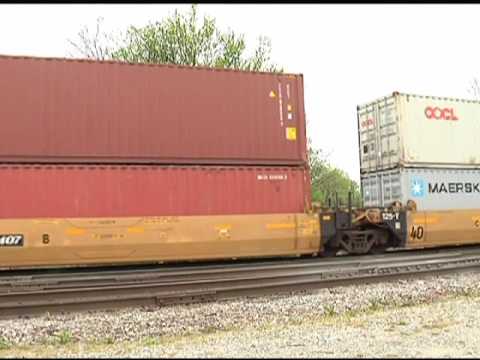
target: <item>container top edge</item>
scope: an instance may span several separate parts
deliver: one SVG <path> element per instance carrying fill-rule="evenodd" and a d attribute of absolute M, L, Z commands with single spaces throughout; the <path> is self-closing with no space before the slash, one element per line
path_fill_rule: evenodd
<path fill-rule="evenodd" d="M 156 63 L 135 63 L 117 60 L 98 60 L 85 58 L 65 57 L 48 57 L 25 55 L 16 55 L 0 54 L 0 59 L 25 60 L 51 61 L 64 62 L 73 62 L 105 64 L 112 64 L 136 66 L 173 68 L 197 70 L 234 72 L 243 73 L 274 76 L 290 76 L 303 78 L 303 73 L 287 73 L 289 72 L 282 73 L 278 72 L 256 71 L 223 68 L 203 66 L 193 66 L 172 64 L 166 63 L 162 64 Z"/>
<path fill-rule="evenodd" d="M 424 95 L 420 94 L 404 93 L 395 91 L 388 95 L 387 95 L 357 106 L 357 110 L 362 109 L 371 105 L 387 99 L 392 98 L 396 96 L 405 96 L 425 99 L 442 100 L 472 103 L 480 103 L 480 100 L 471 99 L 463 98 L 448 97 L 444 96 Z"/>
<path fill-rule="evenodd" d="M 357 105 L 357 110 L 359 110 L 369 106 L 375 103 L 379 103 L 378 102 L 387 100 L 394 97 L 396 95 L 401 93 L 396 92 L 392 92 L 391 94 L 376 98 L 376 99 Z"/>
<path fill-rule="evenodd" d="M 103 168 L 122 169 L 126 168 L 133 169 L 142 169 L 165 170 L 177 169 L 180 170 L 186 169 L 195 170 L 229 170 L 233 169 L 237 170 L 254 171 L 262 170 L 283 171 L 298 171 L 309 170 L 309 166 L 305 165 L 288 166 L 286 165 L 183 165 L 151 164 L 112 164 L 108 163 L 104 164 L 58 163 L 0 163 L 0 168 L 14 168 L 18 169 L 27 168 Z"/>
<path fill-rule="evenodd" d="M 363 178 L 385 174 L 397 173 L 404 172 L 446 172 L 444 173 L 450 172 L 454 173 L 463 172 L 467 172 L 477 174 L 479 173 L 479 169 L 474 167 L 450 167 L 434 166 L 429 167 L 398 167 L 391 169 L 383 169 L 365 173 L 361 173 L 360 176 Z"/>

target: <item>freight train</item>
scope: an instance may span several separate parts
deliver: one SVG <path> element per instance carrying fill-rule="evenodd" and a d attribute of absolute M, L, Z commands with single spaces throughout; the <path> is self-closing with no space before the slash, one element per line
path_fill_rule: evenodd
<path fill-rule="evenodd" d="M 480 209 L 417 211 L 415 201 L 397 202 L 358 209 L 351 206 L 327 208 L 312 204 L 308 163 L 302 75 L 281 74 L 161 65 L 132 64 L 106 61 L 0 56 L 0 179 L 0 268 L 70 266 L 295 256 L 328 256 L 340 253 L 361 254 L 396 249 L 409 249 L 474 243 L 479 241 Z M 358 120 L 374 128 L 376 117 Z"/>
<path fill-rule="evenodd" d="M 49 218 L 1 219 L 0 224 L 2 231 L 0 238 L 0 261 L 2 268 L 98 264 L 116 264 L 158 262 L 199 261 L 203 260 L 298 256 L 331 256 L 341 252 L 351 254 L 377 253 L 389 249 L 416 249 L 479 243 L 480 221 L 480 210 L 420 211 L 403 207 L 393 206 L 389 208 L 349 209 L 343 208 L 302 213 L 195 216 L 104 217 L 98 218 Z"/>

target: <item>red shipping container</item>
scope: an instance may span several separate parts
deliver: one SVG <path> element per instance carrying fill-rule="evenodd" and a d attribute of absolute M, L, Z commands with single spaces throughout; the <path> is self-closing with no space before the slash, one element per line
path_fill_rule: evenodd
<path fill-rule="evenodd" d="M 0 131 L 2 138 L 0 145 L 0 162 L 61 163 L 190 164 L 212 164 L 301 165 L 306 163 L 307 157 L 302 75 L 282 74 L 147 64 L 130 64 L 122 62 L 0 56 Z"/>
<path fill-rule="evenodd" d="M 283 213 L 300 213 L 310 206 L 311 199 L 309 174 L 307 170 L 301 167 L 250 167 L 150 166 L 42 165 L 0 165 L 0 219 L 26 218 L 101 217 L 209 215 Z"/>

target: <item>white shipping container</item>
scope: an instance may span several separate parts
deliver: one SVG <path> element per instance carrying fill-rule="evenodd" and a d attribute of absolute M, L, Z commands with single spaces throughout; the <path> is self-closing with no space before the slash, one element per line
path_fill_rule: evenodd
<path fill-rule="evenodd" d="M 370 103 L 357 107 L 359 139 L 360 165 L 361 173 L 365 173 L 400 167 L 437 167 L 460 168 L 480 168 L 480 101 L 393 93 L 393 94 Z"/>
<path fill-rule="evenodd" d="M 395 201 L 400 201 L 404 206 L 409 199 L 415 201 L 419 210 L 471 209 L 480 209 L 480 170 L 470 169 L 398 168 L 393 170 L 380 171 L 375 173 L 363 174 L 361 178 L 361 184 L 364 206 L 389 206 Z"/>

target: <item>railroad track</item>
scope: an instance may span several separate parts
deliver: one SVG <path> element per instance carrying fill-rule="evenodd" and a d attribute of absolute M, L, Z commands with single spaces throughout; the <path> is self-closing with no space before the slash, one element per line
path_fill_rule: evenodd
<path fill-rule="evenodd" d="M 87 271 L 71 270 L 60 273 L 25 273 L 17 272 L 12 277 L 5 273 L 0 276 L 0 317 L 7 317 L 52 312 L 110 308 L 122 306 L 157 305 L 215 300 L 247 295 L 259 295 L 268 293 L 337 286 L 361 282 L 373 282 L 443 272 L 473 270 L 480 269 L 480 246 L 442 250 L 411 251 L 359 257 L 298 259 L 287 261 L 256 262 L 235 264 L 171 267 L 162 266 L 143 268 L 127 268 L 96 271 Z"/>

